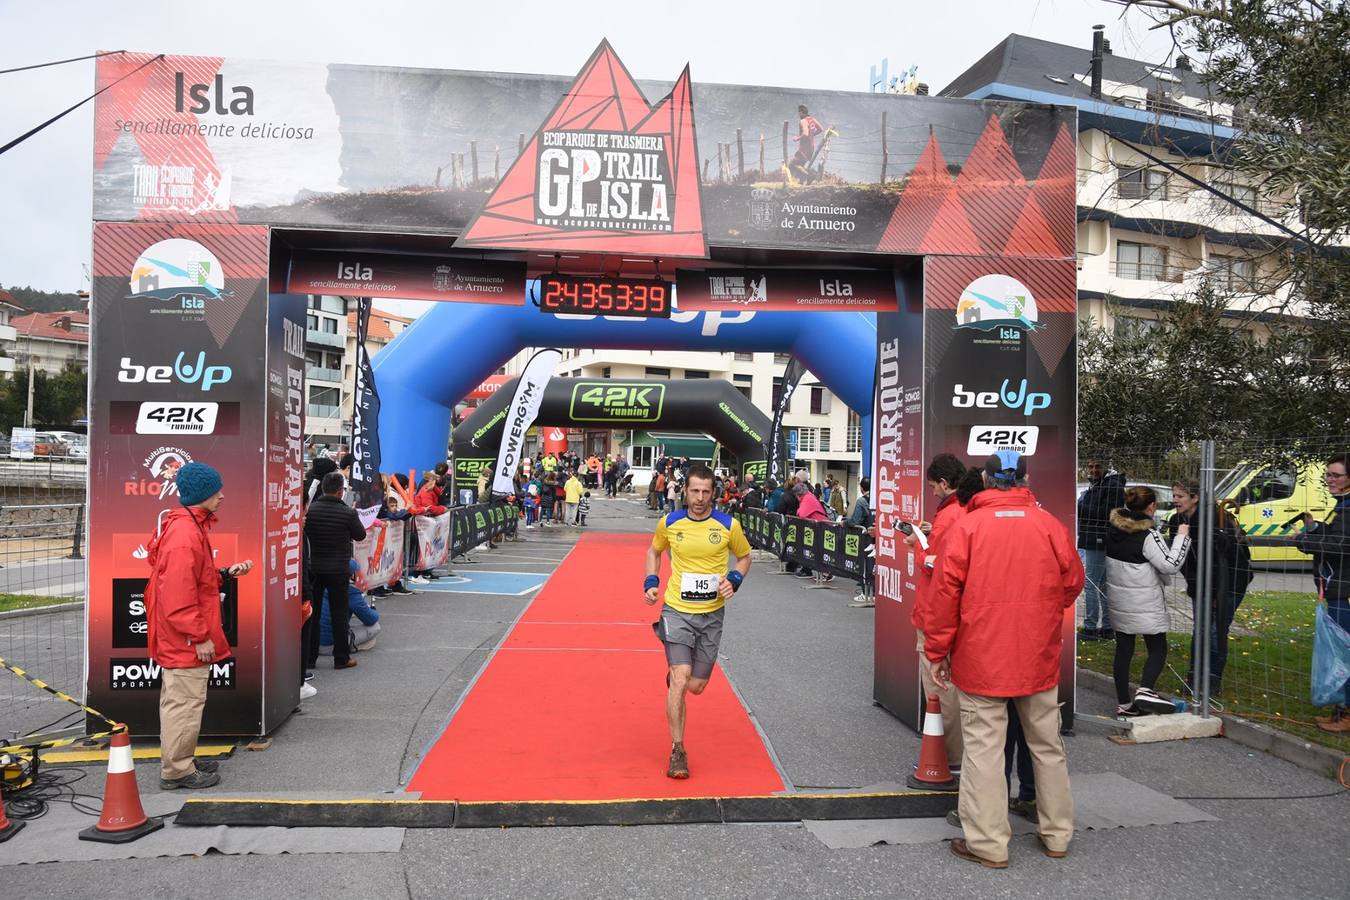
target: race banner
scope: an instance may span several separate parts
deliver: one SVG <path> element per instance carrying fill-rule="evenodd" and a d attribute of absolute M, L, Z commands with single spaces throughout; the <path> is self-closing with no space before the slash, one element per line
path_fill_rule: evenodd
<path fill-rule="evenodd" d="M 811 568 L 816 568 L 820 565 L 819 550 L 821 542 L 820 530 L 823 523 L 807 520 L 801 520 L 798 524 L 800 536 L 800 543 L 798 551 L 802 560 Z"/>
<path fill-rule="evenodd" d="M 634 80 L 607 42 L 586 57 L 577 77 L 275 61 L 133 52 L 104 55 L 96 62 L 92 218 L 102 221 L 227 221 L 314 229 L 458 236 L 458 246 L 590 252 L 600 244 L 612 252 L 668 258 L 707 258 L 706 246 L 920 254 L 1074 255 L 1076 125 L 1073 107 L 692 82 L 687 73 L 668 72 L 665 81 Z M 801 138 L 801 106 L 826 130 Z"/>
<path fill-rule="evenodd" d="M 381 519 L 373 523 L 364 539 L 353 543 L 353 559 L 357 562 L 356 585 L 363 592 L 392 585 L 402 577 L 404 566 L 404 545 L 405 521 Z"/>
<path fill-rule="evenodd" d="M 413 519 L 417 537 L 418 555 L 414 568 L 419 571 L 428 571 L 445 565 L 449 561 L 450 544 L 451 517 L 449 511 L 436 516 L 417 516 Z"/>
<path fill-rule="evenodd" d="M 920 521 L 924 490 L 923 407 L 924 357 L 913 349 L 923 346 L 924 315 L 921 298 L 907 294 L 904 311 L 877 315 L 878 363 L 873 415 L 874 443 L 875 581 L 874 700 L 912 727 L 918 728 L 921 706 L 920 663 L 912 617 L 918 586 L 915 550 L 904 543 L 901 523 Z"/>
<path fill-rule="evenodd" d="M 209 537 L 220 567 L 251 559 L 255 568 L 232 585 L 223 599 L 222 615 L 230 624 L 231 658 L 211 666 L 202 733 L 225 735 L 265 734 L 286 715 L 298 689 L 294 677 L 273 680 L 272 672 L 295 672 L 299 618 L 299 461 L 302 451 L 304 320 L 299 300 L 270 302 L 267 285 L 269 239 L 266 228 L 226 224 L 97 223 L 94 228 L 90 317 L 90 439 L 87 601 L 85 607 L 86 701 L 140 735 L 158 734 L 159 667 L 144 644 L 145 603 L 137 581 L 149 577 L 145 548 L 169 512 L 182 506 L 174 476 L 188 462 L 205 462 L 220 472 L 228 501 Z M 288 633 L 284 644 L 271 640 L 282 629 Z M 66 684 L 60 688 L 79 695 L 82 686 Z"/>
<path fill-rule="evenodd" d="M 358 508 L 364 510 L 379 506 L 383 501 L 383 486 L 380 472 L 381 462 L 378 429 L 380 404 L 367 344 L 369 321 L 372 304 L 370 297 L 360 297 L 358 301 L 355 380 L 351 429 L 351 451 L 355 459 L 351 472 L 351 480 Z"/>
<path fill-rule="evenodd" d="M 520 376 L 512 399 L 507 408 L 507 415 L 491 487 L 494 496 L 506 497 L 514 493 L 515 488 L 513 479 L 523 451 L 526 433 L 533 423 L 543 399 L 544 391 L 562 359 L 562 353 L 554 348 L 537 351 L 526 365 Z"/>
<path fill-rule="evenodd" d="M 890 312 L 896 309 L 896 292 L 893 273 L 885 270 L 828 270 L 751 269 L 747 270 L 678 270 L 676 304 L 682 312 L 707 310 L 790 311 L 805 310 L 822 311 Z"/>
<path fill-rule="evenodd" d="M 526 269 L 524 264 L 506 260 L 484 261 L 443 256 L 422 256 L 353 252 L 298 251 L 293 252 L 289 278 L 289 293 L 340 295 L 515 305 L 524 303 Z"/>
<path fill-rule="evenodd" d="M 782 428 L 783 418 L 790 405 L 791 398 L 805 369 L 799 358 L 795 355 L 790 358 L 782 378 L 781 393 L 774 411 L 774 415 L 770 431 L 770 441 L 767 477 L 779 485 L 783 484 L 785 469 L 784 452 L 786 448 Z"/>

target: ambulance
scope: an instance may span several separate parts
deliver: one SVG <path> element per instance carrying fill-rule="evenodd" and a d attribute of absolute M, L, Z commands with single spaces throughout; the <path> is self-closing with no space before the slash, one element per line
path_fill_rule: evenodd
<path fill-rule="evenodd" d="M 1297 471 L 1290 463 L 1272 465 L 1255 462 L 1240 463 L 1217 485 L 1216 494 L 1236 507 L 1237 523 L 1251 538 L 1292 537 L 1302 531 L 1301 515 L 1306 512 L 1321 520 L 1329 513 L 1335 503 L 1325 485 L 1325 461 L 1304 463 Z M 1291 542 L 1286 546 L 1251 546 L 1252 562 L 1311 562 L 1311 557 L 1297 550 Z"/>

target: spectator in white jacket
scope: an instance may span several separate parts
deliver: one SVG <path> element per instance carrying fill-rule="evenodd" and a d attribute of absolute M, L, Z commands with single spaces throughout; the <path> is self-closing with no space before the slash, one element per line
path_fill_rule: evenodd
<path fill-rule="evenodd" d="M 1189 525 L 1180 526 L 1170 546 L 1159 530 L 1155 519 L 1158 498 L 1151 488 L 1135 485 L 1125 491 L 1125 507 L 1111 511 L 1106 539 L 1106 598 L 1116 639 L 1113 673 L 1118 703 L 1116 716 L 1127 717 L 1175 711 L 1172 703 L 1158 696 L 1153 688 L 1166 663 L 1168 620 L 1165 591 L 1169 577 L 1180 570 L 1190 545 Z M 1136 635 L 1142 635 L 1148 655 L 1141 675 L 1140 686 L 1131 699 L 1129 691 L 1129 677 Z"/>

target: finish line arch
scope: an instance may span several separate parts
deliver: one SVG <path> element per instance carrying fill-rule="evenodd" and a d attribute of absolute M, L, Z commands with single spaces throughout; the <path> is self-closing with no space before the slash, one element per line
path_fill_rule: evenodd
<path fill-rule="evenodd" d="M 442 303 L 425 313 L 374 357 L 373 367 L 380 396 L 380 448 L 384 468 L 389 471 L 422 470 L 445 458 L 453 406 L 484 378 L 524 348 L 544 346 L 619 349 L 790 352 L 843 402 L 864 417 L 864 432 L 869 430 L 877 355 L 876 314 L 843 312 L 679 312 L 678 307 L 669 320 L 604 318 L 592 316 L 544 315 L 531 304 L 512 306 Z M 905 284 L 896 278 L 898 308 L 905 307 Z"/>
<path fill-rule="evenodd" d="M 737 456 L 743 473 L 747 463 L 760 463 L 756 476 L 763 478 L 763 468 L 772 421 L 728 382 L 720 379 L 673 380 L 553 378 L 545 389 L 536 423 L 542 426 L 599 425 L 606 428 L 682 430 L 708 432 Z M 498 456 L 507 413 L 519 379 L 513 379 L 502 386 L 453 431 L 453 443 L 456 477 L 476 479 L 484 465 L 490 468 Z M 609 418 L 605 416 L 605 394 L 594 396 L 593 391 L 622 393 L 626 407 L 645 410 L 645 417 Z"/>

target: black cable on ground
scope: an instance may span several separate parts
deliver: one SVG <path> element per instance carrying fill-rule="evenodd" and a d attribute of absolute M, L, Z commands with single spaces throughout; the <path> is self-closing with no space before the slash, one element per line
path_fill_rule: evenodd
<path fill-rule="evenodd" d="M 104 56 L 121 54 L 126 53 L 125 49 L 116 51 L 106 51 L 79 57 L 52 61 L 43 63 L 4 69 L 0 69 L 0 75 L 36 69 L 91 59 L 99 58 Z"/>
<path fill-rule="evenodd" d="M 3 793 L 7 816 L 19 820 L 30 820 L 40 818 L 47 813 L 52 803 L 69 802 L 72 808 L 81 813 L 96 817 L 101 815 L 102 798 L 77 792 L 73 786 L 87 777 L 88 771 L 81 769 L 70 769 L 53 772 L 43 772 L 38 757 L 32 757 L 21 780 L 32 782 L 20 789 Z M 86 805 L 85 800 L 94 802 L 94 806 Z"/>

